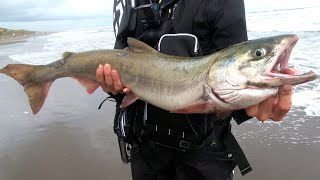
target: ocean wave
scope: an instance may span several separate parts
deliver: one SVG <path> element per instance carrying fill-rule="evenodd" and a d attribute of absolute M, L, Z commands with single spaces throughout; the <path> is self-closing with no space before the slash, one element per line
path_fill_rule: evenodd
<path fill-rule="evenodd" d="M 268 32 L 275 33 L 319 33 L 320 36 L 320 24 L 311 24 L 301 23 L 301 26 L 293 27 L 292 28 L 292 24 L 288 23 L 276 22 L 269 22 L 270 24 L 270 26 L 259 26 L 259 22 L 254 22 L 252 23 L 248 23 L 247 28 L 249 33 L 250 32 L 261 32 L 268 33 Z"/>
<path fill-rule="evenodd" d="M 281 11 L 279 12 L 286 11 L 301 10 L 307 10 L 313 8 L 320 8 L 320 6 L 309 6 L 305 7 L 298 7 L 290 8 L 274 9 L 269 10 L 253 11 L 248 12 L 253 14 L 258 13 L 272 12 L 276 12 Z"/>
<path fill-rule="evenodd" d="M 47 64 L 54 61 L 59 59 L 60 58 L 62 53 L 59 54 L 59 53 L 47 51 L 48 52 L 31 52 L 33 53 L 28 52 L 17 54 L 9 55 L 9 58 L 16 61 L 23 63 L 36 65 Z"/>
<path fill-rule="evenodd" d="M 307 84 L 301 85 L 299 86 L 299 90 L 295 89 L 292 98 L 292 105 L 298 107 L 304 107 L 304 109 L 305 113 L 309 116 L 320 117 L 320 109 L 318 105 L 320 104 L 320 81 L 319 79 L 315 81 L 317 82 L 311 82 Z"/>
<path fill-rule="evenodd" d="M 318 107 L 316 106 L 310 106 L 308 107 L 304 110 L 308 116 L 316 117 L 320 117 L 320 111 Z"/>
<path fill-rule="evenodd" d="M 276 31 L 277 32 L 289 32 L 293 31 L 298 32 L 320 32 L 320 21 L 319 23 L 320 15 L 320 7 L 312 7 L 308 8 L 295 8 L 288 10 L 278 10 L 264 11 L 252 13 L 247 13 L 247 26 L 249 31 L 262 32 Z"/>
<path fill-rule="evenodd" d="M 38 37 L 34 39 L 30 39 L 26 42 L 24 44 L 20 44 L 19 48 L 17 48 L 16 52 L 8 55 L 10 59 L 24 63 L 33 64 L 46 64 L 54 61 L 60 59 L 63 52 L 69 51 L 74 52 L 78 52 L 99 49 L 112 49 L 115 41 L 114 34 L 111 27 L 99 27 L 95 28 L 88 28 L 64 31 L 51 34 L 46 36 Z"/>

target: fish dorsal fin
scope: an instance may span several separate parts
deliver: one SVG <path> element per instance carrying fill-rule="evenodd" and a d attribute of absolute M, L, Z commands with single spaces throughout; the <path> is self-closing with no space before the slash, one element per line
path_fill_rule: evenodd
<path fill-rule="evenodd" d="M 75 53 L 72 52 L 64 52 L 62 56 L 63 59 L 67 58 L 73 54 Z"/>
<path fill-rule="evenodd" d="M 127 39 L 128 46 L 125 50 L 133 52 L 145 52 L 154 53 L 158 53 L 158 51 L 157 51 L 148 45 L 143 42 L 140 41 L 136 39 L 129 37 Z"/>

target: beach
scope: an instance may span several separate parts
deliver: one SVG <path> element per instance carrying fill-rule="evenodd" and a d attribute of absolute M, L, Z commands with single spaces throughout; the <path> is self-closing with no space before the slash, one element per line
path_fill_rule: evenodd
<path fill-rule="evenodd" d="M 68 180 L 72 179 L 83 180 L 93 179 L 98 180 L 116 180 L 131 179 L 130 172 L 130 165 L 124 165 L 121 161 L 116 137 L 112 130 L 115 103 L 107 101 L 103 105 L 101 110 L 96 109 L 107 95 L 99 89 L 93 95 L 88 95 L 80 84 L 69 78 L 60 79 L 54 82 L 43 107 L 39 114 L 33 116 L 23 89 L 18 83 L 4 75 L 0 75 L 0 125 L 1 129 L 0 134 L 0 180 L 22 180 L 26 179 L 39 180 Z M 319 117 L 307 115 L 304 107 L 294 106 L 282 123 L 259 123 L 255 118 L 239 126 L 233 123 L 233 132 L 246 154 L 248 159 L 254 171 L 243 177 L 240 174 L 238 169 L 235 170 L 235 180 L 281 180 L 285 179 L 296 180 L 306 179 L 311 180 L 319 180 L 320 160 L 320 126 Z M 14 49 L 25 48 L 33 45 L 37 50 L 41 43 L 55 42 L 52 37 L 59 39 L 57 33 L 47 36 L 24 39 L 24 43 L 13 44 L 9 43 L 0 47 L 0 67 L 10 63 L 22 63 L 12 59 L 19 57 L 18 59 L 25 58 L 26 54 L 13 52 Z M 54 49 L 51 44 L 45 44 L 46 49 Z M 58 34 L 66 40 L 66 34 Z M 91 33 L 93 30 L 84 30 Z M 44 39 L 51 39 L 50 41 L 44 41 Z"/>

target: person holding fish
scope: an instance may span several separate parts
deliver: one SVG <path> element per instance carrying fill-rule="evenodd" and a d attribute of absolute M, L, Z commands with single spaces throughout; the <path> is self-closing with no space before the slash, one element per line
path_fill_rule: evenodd
<path fill-rule="evenodd" d="M 251 171 L 251 167 L 239 145 L 231 132 L 230 120 L 234 119 L 238 125 L 254 117 L 263 122 L 268 119 L 281 121 L 291 108 L 292 85 L 300 84 L 317 79 L 317 75 L 313 71 L 298 75 L 288 68 L 289 55 L 299 38 L 293 34 L 280 35 L 248 41 L 247 34 L 244 4 L 243 0 L 128 0 L 114 0 L 114 29 L 116 37 L 115 48 L 125 50 L 95 50 L 76 53 L 65 52 L 61 59 L 46 65 L 10 64 L 0 69 L 0 73 L 12 77 L 23 86 L 28 96 L 30 106 L 34 115 L 38 113 L 43 105 L 51 85 L 57 78 L 72 77 L 80 82 L 91 95 L 99 86 L 117 101 L 114 123 L 114 130 L 118 137 L 121 156 L 124 163 L 131 162 L 132 176 L 133 180 L 200 179 L 232 180 L 236 164 L 243 175 Z"/>
<path fill-rule="evenodd" d="M 99 50 L 76 53 L 65 52 L 60 60 L 44 65 L 10 64 L 0 69 L 0 73 L 12 77 L 25 88 L 33 114 L 37 114 L 43 105 L 51 85 L 57 78 L 72 77 L 80 82 L 86 89 L 88 93 L 93 93 L 99 86 L 117 102 L 114 124 L 114 130 L 118 137 L 121 156 L 124 163 L 131 162 L 132 176 L 133 180 L 185 180 L 204 179 L 227 180 L 233 179 L 233 170 L 237 164 L 243 176 L 252 170 L 250 165 L 231 131 L 230 121 L 233 119 L 240 124 L 254 117 L 263 122 L 268 119 L 279 121 L 283 119 L 291 107 L 292 85 L 300 84 L 316 79 L 317 75 L 313 72 L 295 76 L 294 70 L 288 68 L 288 61 L 290 54 L 298 39 L 296 35 L 281 35 L 248 42 L 246 24 L 244 2 L 239 0 L 114 0 L 114 29 L 116 37 L 115 48 L 125 50 Z M 142 77 L 139 71 L 145 71 Z M 102 62 L 108 64 L 98 65 Z"/>
<path fill-rule="evenodd" d="M 241 149 L 231 133 L 230 122 L 232 118 L 239 124 L 254 117 L 262 121 L 268 120 L 279 121 L 283 119 L 289 111 L 291 107 L 292 86 L 287 84 L 280 87 L 277 95 L 269 98 L 260 103 L 242 110 L 235 111 L 226 117 L 222 118 L 213 113 L 209 114 L 178 114 L 169 112 L 139 100 L 126 108 L 128 112 L 118 107 L 125 93 L 130 95 L 130 90 L 122 85 L 117 69 L 113 69 L 109 64 L 99 66 L 96 72 L 97 79 L 104 91 L 108 93 L 118 101 L 117 111 L 115 121 L 122 117 L 125 111 L 132 128 L 132 134 L 125 141 L 130 144 L 131 148 L 130 160 L 126 158 L 125 162 L 131 161 L 132 176 L 133 180 L 140 179 L 156 180 L 185 179 L 204 179 L 227 180 L 233 179 L 233 170 L 237 164 L 243 175 L 252 170 Z M 248 40 L 247 35 L 244 4 L 243 0 L 234 1 L 230 0 L 167 0 L 153 1 L 145 0 L 127 1 L 115 0 L 114 9 L 114 26 L 117 39 L 115 45 L 115 49 L 124 49 L 127 45 L 126 41 L 127 37 L 133 37 L 142 41 L 166 54 L 182 56 L 202 56 L 210 54 L 232 45 Z M 281 74 L 294 74 L 294 71 L 288 68 L 283 68 Z"/>
<path fill-rule="evenodd" d="M 293 69 L 288 69 L 288 61 L 293 48 L 298 40 L 298 35 L 286 34 L 248 41 L 247 34 L 244 4 L 243 0 L 114 0 L 114 30 L 116 37 L 115 50 L 103 49 L 75 53 L 66 51 L 61 59 L 46 65 L 10 64 L 0 69 L 0 73 L 10 76 L 22 85 L 28 97 L 30 106 L 34 115 L 40 111 L 44 103 L 51 85 L 57 78 L 72 77 L 85 87 L 88 93 L 92 94 L 99 86 L 116 101 L 116 113 L 114 121 L 114 132 L 117 133 L 122 161 L 126 163 L 131 162 L 132 176 L 133 180 L 205 179 L 228 180 L 233 179 L 233 170 L 237 164 L 243 176 L 252 169 L 242 150 L 231 132 L 231 119 L 240 124 L 254 117 L 263 122 L 268 119 L 279 121 L 283 119 L 291 108 L 292 85 L 297 85 L 317 79 L 317 75 L 312 71 L 302 74 L 296 74 Z"/>

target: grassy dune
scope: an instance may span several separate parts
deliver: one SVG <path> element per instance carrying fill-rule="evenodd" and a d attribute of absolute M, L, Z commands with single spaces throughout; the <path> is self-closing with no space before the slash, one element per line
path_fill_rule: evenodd
<path fill-rule="evenodd" d="M 25 30 L 12 30 L 4 28 L 1 28 L 0 26 L 0 37 L 10 37 L 23 36 L 32 35 L 36 33 L 37 32 Z"/>
<path fill-rule="evenodd" d="M 22 30 L 13 30 L 5 28 L 0 27 L 0 45 L 12 44 L 13 43 L 23 42 L 28 38 L 36 36 L 39 36 L 48 34 L 48 32 L 45 32 L 31 31 L 20 29 Z"/>

